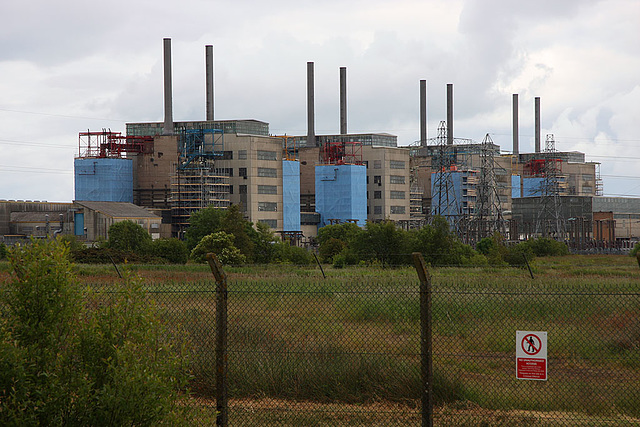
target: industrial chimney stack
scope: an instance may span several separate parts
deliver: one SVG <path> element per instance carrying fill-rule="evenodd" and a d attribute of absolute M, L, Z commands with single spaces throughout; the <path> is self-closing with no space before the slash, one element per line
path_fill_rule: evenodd
<path fill-rule="evenodd" d="M 535 153 L 541 153 L 541 130 L 540 107 L 540 97 L 535 97 L 535 135 Z"/>
<path fill-rule="evenodd" d="M 513 124 L 512 128 L 513 136 L 513 148 L 512 155 L 519 155 L 519 131 L 518 108 L 518 94 L 512 94 L 512 106 Z"/>
<path fill-rule="evenodd" d="M 346 67 L 340 67 L 340 135 L 347 135 L 347 87 L 346 74 Z"/>
<path fill-rule="evenodd" d="M 164 45 L 163 48 L 164 58 L 164 121 L 163 134 L 169 135 L 174 133 L 174 127 L 172 109 L 172 85 L 171 62 L 171 38 L 163 38 Z"/>
<path fill-rule="evenodd" d="M 214 121 L 214 77 L 213 54 L 213 45 L 205 45 L 206 69 L 206 121 Z"/>
<path fill-rule="evenodd" d="M 307 62 L 307 111 L 308 121 L 307 144 L 308 148 L 316 145 L 315 130 L 314 93 L 314 62 Z"/>
<path fill-rule="evenodd" d="M 427 139 L 427 109 L 426 86 L 426 80 L 420 80 L 420 145 L 425 147 Z"/>
<path fill-rule="evenodd" d="M 453 145 L 454 134 L 453 117 L 453 84 L 447 84 L 447 145 Z"/>

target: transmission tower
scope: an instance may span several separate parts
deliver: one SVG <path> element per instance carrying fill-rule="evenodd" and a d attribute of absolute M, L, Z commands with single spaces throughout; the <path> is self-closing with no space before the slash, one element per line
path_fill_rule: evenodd
<path fill-rule="evenodd" d="M 562 215 L 562 210 L 560 194 L 561 172 L 561 161 L 557 156 L 555 146 L 555 142 L 553 134 L 548 134 L 546 138 L 544 157 L 544 174 L 541 190 L 541 205 L 536 218 L 536 233 L 540 234 L 544 237 L 549 237 L 558 240 L 564 240 L 565 236 L 565 228 L 564 219 Z"/>
<path fill-rule="evenodd" d="M 478 185 L 478 193 L 475 212 L 471 223 L 477 241 L 485 237 L 491 236 L 494 232 L 498 232 L 504 235 L 505 231 L 505 223 L 502 213 L 495 172 L 495 168 L 494 153 L 492 149 L 494 144 L 489 134 L 486 134 L 481 146 L 481 158 L 480 177 Z"/>
<path fill-rule="evenodd" d="M 447 145 L 447 129 L 445 121 L 441 121 L 438 127 L 437 146 L 437 154 L 433 160 L 434 180 L 432 187 L 432 215 L 439 215 L 445 217 L 453 227 L 456 225 L 456 221 L 460 213 L 458 201 L 455 194 L 451 168 L 456 164 L 455 151 L 451 145 Z"/>

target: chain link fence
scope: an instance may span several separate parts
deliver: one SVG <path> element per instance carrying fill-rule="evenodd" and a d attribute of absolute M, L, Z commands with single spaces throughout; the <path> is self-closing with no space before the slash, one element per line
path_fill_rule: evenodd
<path fill-rule="evenodd" d="M 155 298 L 173 313 L 173 321 L 183 329 L 186 343 L 192 348 L 192 405 L 203 409 L 202 423 L 237 426 L 272 425 L 276 426 L 427 425 L 640 425 L 640 293 L 631 289 L 608 289 L 607 283 L 591 283 L 586 277 L 583 285 L 533 282 L 523 270 L 509 270 L 500 285 L 477 282 L 470 278 L 442 277 L 427 290 L 428 274 L 419 281 L 322 280 L 233 282 L 226 285 L 226 277 L 218 277 L 218 284 L 190 284 L 156 293 Z M 546 332 L 546 379 L 528 380 L 516 378 L 516 331 Z"/>

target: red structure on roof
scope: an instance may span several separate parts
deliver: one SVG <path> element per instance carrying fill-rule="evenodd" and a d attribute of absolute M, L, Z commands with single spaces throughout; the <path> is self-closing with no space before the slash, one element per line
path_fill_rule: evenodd
<path fill-rule="evenodd" d="M 92 132 L 88 131 L 79 133 L 79 158 L 124 158 L 128 154 L 149 153 L 153 151 L 153 136 L 129 136 L 123 135 L 119 132 L 113 132 L 104 130 L 100 132 Z"/>
<path fill-rule="evenodd" d="M 322 162 L 326 164 L 334 164 L 338 165 L 345 164 L 352 164 L 361 165 L 363 164 L 362 155 L 362 142 L 341 141 L 337 142 L 325 142 L 322 147 L 321 152 Z"/>

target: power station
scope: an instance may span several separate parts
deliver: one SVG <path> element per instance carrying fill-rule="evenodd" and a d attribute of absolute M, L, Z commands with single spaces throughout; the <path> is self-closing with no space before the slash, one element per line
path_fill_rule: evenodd
<path fill-rule="evenodd" d="M 126 135 L 108 130 L 80 132 L 77 157 L 74 162 L 75 202 L 52 208 L 51 204 L 0 202 L 0 232 L 7 241 L 41 233 L 48 223 L 29 228 L 17 212 L 34 212 L 29 219 L 42 222 L 38 215 L 63 215 L 59 229 L 86 239 L 97 238 L 105 232 L 84 227 L 100 203 L 118 207 L 109 218 L 95 221 L 109 223 L 127 218 L 115 212 L 136 213 L 154 237 L 183 237 L 192 213 L 209 206 L 224 208 L 236 203 L 249 221 L 261 222 L 296 244 L 312 243 L 320 227 L 349 221 L 363 227 L 367 221 L 391 220 L 406 229 L 424 227 L 436 214 L 447 219 L 451 227 L 465 243 L 473 244 L 496 232 L 513 242 L 540 235 L 564 241 L 574 249 L 631 247 L 640 237 L 640 199 L 603 198 L 598 163 L 585 161 L 585 153 L 556 151 L 554 135 L 547 135 L 542 147 L 540 97 L 534 99 L 535 152 L 520 153 L 518 93 L 512 96 L 513 151 L 505 155 L 487 133 L 481 143 L 454 135 L 454 84 L 446 84 L 446 120 L 440 122 L 436 137 L 427 137 L 427 80 L 419 80 L 420 139 L 407 146 L 398 146 L 397 137 L 386 133 L 347 133 L 347 68 L 340 67 L 339 134 L 317 135 L 315 129 L 314 62 L 307 62 L 307 135 L 271 136 L 268 123 L 257 120 L 219 120 L 214 117 L 213 46 L 205 46 L 206 110 L 202 121 L 173 122 L 171 39 L 164 39 L 164 122 L 126 123 Z"/>

